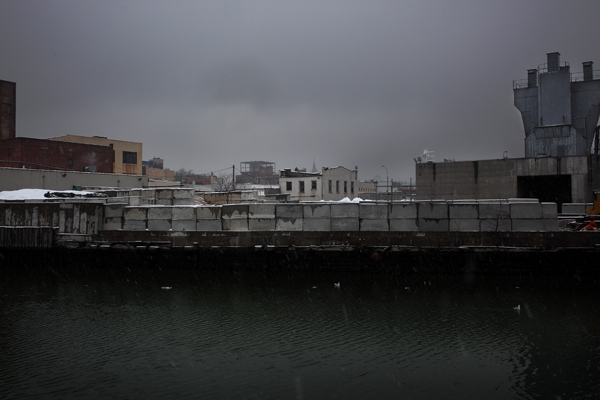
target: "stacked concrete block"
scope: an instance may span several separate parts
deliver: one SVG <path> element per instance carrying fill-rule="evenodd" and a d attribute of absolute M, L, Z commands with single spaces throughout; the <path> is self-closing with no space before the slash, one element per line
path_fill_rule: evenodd
<path fill-rule="evenodd" d="M 186 205 L 188 206 L 174 206 L 171 208 L 172 212 L 172 229 L 175 231 L 195 231 L 197 228 L 196 210 L 197 206 Z"/>
<path fill-rule="evenodd" d="M 164 188 L 166 189 L 155 189 L 156 199 L 156 204 L 159 205 L 172 205 L 173 203 L 173 190 L 168 188 Z"/>
<path fill-rule="evenodd" d="M 147 226 L 148 230 L 153 231 L 168 231 L 172 229 L 172 210 L 170 206 L 149 206 L 147 209 Z"/>
<path fill-rule="evenodd" d="M 360 231 L 360 226 L 359 217 L 360 215 L 358 203 L 331 203 L 331 231 Z"/>
<path fill-rule="evenodd" d="M 147 223 L 148 207 L 135 207 L 129 206 L 124 208 L 123 219 L 123 230 L 134 231 L 139 231 L 147 229 Z"/>
<path fill-rule="evenodd" d="M 145 205 L 141 196 L 129 196 L 128 199 L 128 205 L 132 206 L 136 206 Z"/>
<path fill-rule="evenodd" d="M 222 206 L 210 205 L 205 206 L 201 206 L 196 208 L 196 221 L 197 225 L 196 230 L 199 231 L 221 231 L 222 229 L 221 210 Z"/>
<path fill-rule="evenodd" d="M 480 231 L 485 232 L 511 231 L 512 227 L 510 215 L 510 205 L 506 202 L 499 201 L 489 202 L 482 202 L 480 201 L 478 205 L 480 224 Z"/>
<path fill-rule="evenodd" d="M 387 203 L 359 203 L 359 215 L 360 231 L 389 231 L 388 212 L 388 207 Z"/>
<path fill-rule="evenodd" d="M 123 219 L 124 209 L 127 204 L 121 203 L 112 203 L 104 205 L 104 223 L 102 229 L 107 230 L 118 230 L 122 229 L 123 225 Z"/>
<path fill-rule="evenodd" d="M 222 222 L 222 230 L 231 231 L 248 231 L 248 218 L 249 204 L 227 204 L 222 206 L 221 210 Z"/>
<path fill-rule="evenodd" d="M 320 203 L 303 204 L 303 225 L 302 229 L 305 231 L 329 231 L 331 223 L 331 206 L 329 203 L 319 202 Z"/>
<path fill-rule="evenodd" d="M 244 192 L 240 192 L 240 200 L 244 202 L 253 202 L 257 200 L 259 196 L 257 191 L 242 191 Z"/>
<path fill-rule="evenodd" d="M 275 209 L 276 223 L 276 230 L 281 231 L 303 231 L 303 204 L 277 204 Z"/>
<path fill-rule="evenodd" d="M 544 231 L 559 231 L 559 225 L 557 208 L 557 204 L 552 202 L 541 202 Z"/>
<path fill-rule="evenodd" d="M 585 215 L 585 209 L 587 208 L 591 208 L 594 206 L 590 203 L 563 203 L 562 206 L 562 214 L 568 214 Z"/>
<path fill-rule="evenodd" d="M 249 203 L 248 224 L 249 230 L 254 231 L 272 231 L 276 230 L 275 205 L 274 203 Z"/>
<path fill-rule="evenodd" d="M 228 197 L 229 199 L 228 193 L 224 192 L 214 192 L 210 193 L 204 193 L 203 196 L 204 199 L 207 203 L 215 205 L 223 205 L 228 204 Z"/>
<path fill-rule="evenodd" d="M 132 189 L 129 191 L 128 198 L 128 204 L 131 206 L 136 206 L 143 205 L 147 204 L 143 201 L 142 194 L 142 189 Z"/>
<path fill-rule="evenodd" d="M 418 206 L 416 202 L 400 202 L 398 203 L 389 203 L 388 210 L 390 231 L 419 231 L 418 220 Z"/>
<path fill-rule="evenodd" d="M 420 231 L 449 231 L 448 204 L 445 202 L 427 201 L 429 202 L 418 202 L 418 223 Z"/>
<path fill-rule="evenodd" d="M 195 205 L 194 199 L 195 189 L 190 189 L 183 188 L 179 189 L 172 189 L 172 205 Z"/>
<path fill-rule="evenodd" d="M 450 231 L 480 231 L 480 223 L 478 209 L 478 204 L 475 202 L 453 202 L 448 204 L 449 228 Z"/>
<path fill-rule="evenodd" d="M 157 204 L 156 201 L 156 190 L 154 189 L 144 189 L 140 191 L 141 198 L 140 201 L 141 206 L 142 205 L 153 205 Z"/>
<path fill-rule="evenodd" d="M 512 202 L 510 205 L 510 213 L 511 217 L 512 231 L 544 231 L 544 223 L 542 217 L 542 205 L 538 202 Z"/>

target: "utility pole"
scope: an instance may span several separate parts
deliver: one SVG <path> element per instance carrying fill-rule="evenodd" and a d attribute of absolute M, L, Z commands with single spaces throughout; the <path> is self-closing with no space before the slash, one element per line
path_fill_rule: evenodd
<path fill-rule="evenodd" d="M 233 171 L 232 174 L 232 191 L 236 190 L 235 189 L 235 165 L 234 163 L 232 170 Z"/>

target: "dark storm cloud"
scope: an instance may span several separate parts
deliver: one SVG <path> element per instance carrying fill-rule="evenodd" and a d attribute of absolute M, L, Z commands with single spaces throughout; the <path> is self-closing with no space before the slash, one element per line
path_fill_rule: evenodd
<path fill-rule="evenodd" d="M 26 1 L 0 3 L 0 79 L 18 82 L 18 136 L 47 137 L 68 134 L 99 135 L 144 142 L 144 159 L 160 155 L 170 169 L 187 168 L 204 173 L 252 159 L 274 160 L 278 167 L 310 167 L 315 157 L 318 166 L 359 166 L 360 180 L 382 174 L 384 163 L 393 178 L 407 180 L 414 175 L 413 159 L 426 148 L 436 151 L 436 160 L 499 158 L 506 149 L 511 157 L 522 157 L 524 136 L 519 115 L 512 102 L 512 80 L 526 78 L 526 70 L 545 62 L 545 53 L 559 51 L 577 72 L 582 61 L 600 61 L 596 40 L 600 32 L 595 17 L 596 2 L 538 1 L 388 1 L 366 2 L 336 1 L 292 2 L 230 1 L 181 2 L 121 1 Z"/>

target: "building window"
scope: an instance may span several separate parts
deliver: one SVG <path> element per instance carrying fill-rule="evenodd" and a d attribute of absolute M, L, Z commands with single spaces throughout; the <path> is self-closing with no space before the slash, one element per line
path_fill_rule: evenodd
<path fill-rule="evenodd" d="M 328 185 L 329 194 L 330 193 L 332 193 L 332 180 L 329 180 Z"/>
<path fill-rule="evenodd" d="M 347 193 L 347 181 L 344 181 L 344 193 Z"/>
<path fill-rule="evenodd" d="M 340 182 L 338 179 L 336 182 L 336 193 L 340 193 Z"/>
<path fill-rule="evenodd" d="M 67 159 L 67 163 L 68 167 L 72 167 L 73 163 L 73 159 L 74 158 L 70 157 Z"/>
<path fill-rule="evenodd" d="M 304 181 L 300 181 L 299 184 L 299 191 L 300 193 L 304 193 L 305 191 Z"/>
<path fill-rule="evenodd" d="M 4 103 L 4 113 L 7 114 L 11 114 L 12 112 L 12 104 L 8 103 Z"/>
<path fill-rule="evenodd" d="M 135 152 L 131 152 L 123 151 L 123 163 L 126 164 L 137 164 L 137 153 Z"/>
<path fill-rule="evenodd" d="M 311 183 L 311 190 L 317 190 L 317 182 L 316 180 L 312 180 Z"/>
<path fill-rule="evenodd" d="M 351 185 L 351 193 L 354 193 L 354 183 L 352 180 Z"/>
<path fill-rule="evenodd" d="M 287 191 L 291 191 L 292 189 L 292 183 L 293 182 L 290 181 L 286 182 L 286 189 Z"/>

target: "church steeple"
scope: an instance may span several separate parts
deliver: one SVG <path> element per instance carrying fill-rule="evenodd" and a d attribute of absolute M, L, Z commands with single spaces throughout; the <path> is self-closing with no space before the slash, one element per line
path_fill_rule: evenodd
<path fill-rule="evenodd" d="M 311 172 L 315 173 L 318 172 L 316 167 L 315 160 L 313 157 L 313 165 L 311 171 Z"/>

